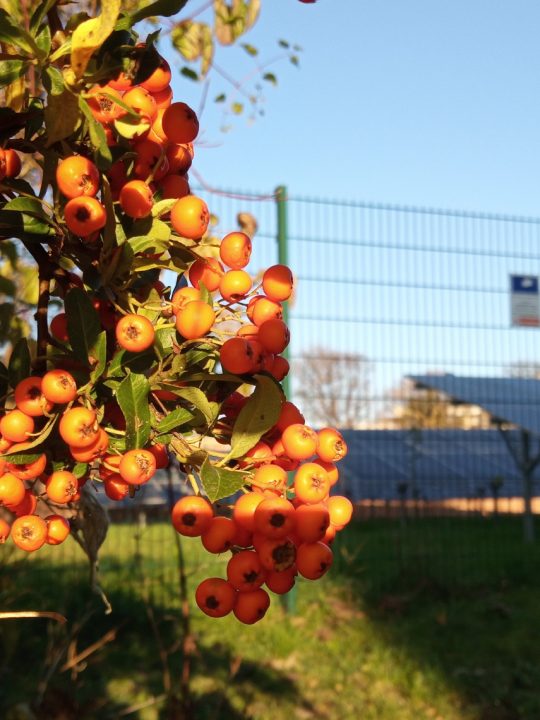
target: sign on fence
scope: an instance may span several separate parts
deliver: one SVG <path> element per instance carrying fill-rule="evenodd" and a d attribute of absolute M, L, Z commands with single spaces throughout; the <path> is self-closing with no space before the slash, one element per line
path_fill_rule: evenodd
<path fill-rule="evenodd" d="M 540 327 L 540 311 L 539 280 L 537 276 L 525 275 L 510 275 L 511 287 L 511 326 Z"/>

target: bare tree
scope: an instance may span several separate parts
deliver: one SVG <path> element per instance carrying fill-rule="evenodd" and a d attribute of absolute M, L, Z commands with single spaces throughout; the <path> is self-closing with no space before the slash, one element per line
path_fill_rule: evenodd
<path fill-rule="evenodd" d="M 410 381 L 406 380 L 397 388 L 391 391 L 389 395 L 391 417 L 394 426 L 402 429 L 443 428 L 466 429 L 491 427 L 489 414 L 477 406 L 462 403 L 458 404 L 452 403 L 450 399 L 442 393 L 434 389 L 426 388 L 417 388 Z"/>
<path fill-rule="evenodd" d="M 355 428 L 369 414 L 371 376 L 372 365 L 366 356 L 356 353 L 345 353 L 321 347 L 315 347 L 303 353 L 293 364 L 293 375 L 298 388 L 295 394 L 301 402 L 301 406 L 308 422 L 315 427 L 321 427 L 329 425 L 341 428 Z"/>
<path fill-rule="evenodd" d="M 510 377 L 517 378 L 525 378 L 540 379 L 540 362 L 532 361 L 516 361 L 509 364 L 506 368 L 506 372 Z"/>

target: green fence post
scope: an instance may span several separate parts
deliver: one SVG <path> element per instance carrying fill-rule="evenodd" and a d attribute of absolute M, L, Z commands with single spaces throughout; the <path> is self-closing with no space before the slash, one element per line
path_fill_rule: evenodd
<path fill-rule="evenodd" d="M 288 204 L 286 186 L 278 186 L 275 191 L 277 214 L 277 234 L 278 256 L 278 263 L 284 265 L 288 265 L 288 237 L 287 216 Z M 283 606 L 286 612 L 290 614 L 295 614 L 297 606 L 297 589 L 295 585 L 287 595 L 281 597 Z M 282 386 L 285 394 L 289 399 L 290 393 L 290 375 L 287 375 L 282 382 Z M 288 301 L 283 302 L 283 320 L 288 326 L 289 316 Z M 289 347 L 282 354 L 285 358 L 289 359 Z"/>

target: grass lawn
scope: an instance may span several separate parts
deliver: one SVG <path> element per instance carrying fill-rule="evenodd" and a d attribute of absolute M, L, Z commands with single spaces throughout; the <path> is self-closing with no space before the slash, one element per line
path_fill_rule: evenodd
<path fill-rule="evenodd" d="M 524 550 L 517 518 L 423 518 L 403 526 L 397 521 L 373 520 L 351 527 L 336 546 L 336 562 L 329 575 L 319 582 L 299 581 L 295 614 L 285 614 L 276 596 L 264 621 L 252 627 L 242 626 L 232 617 L 212 621 L 200 613 L 192 601 L 194 585 L 205 576 L 224 573 L 226 559 L 208 555 L 196 540 L 181 541 L 187 565 L 193 636 L 190 682 L 195 704 L 192 717 L 203 720 L 286 720 L 310 718 L 329 720 L 538 720 L 540 716 L 540 602 L 540 548 Z M 78 663 L 77 672 L 62 670 L 63 655 L 51 677 L 39 719 L 89 720 L 126 717 L 141 720 L 162 719 L 163 676 L 159 648 L 167 648 L 173 683 L 179 683 L 182 665 L 182 631 L 174 533 L 165 522 L 140 527 L 134 524 L 112 526 L 101 555 L 101 581 L 114 610 L 105 616 L 100 599 L 89 595 L 83 554 L 73 542 L 21 559 L 4 547 L 4 563 L 0 560 L 0 598 L 2 608 L 58 610 L 67 614 L 69 631 L 87 614 L 72 652 L 80 652 L 114 628 L 117 637 Z M 0 687 L 0 718 L 9 720 L 8 706 L 31 700 L 55 653 L 65 645 L 66 631 L 43 619 L 1 622 Z"/>

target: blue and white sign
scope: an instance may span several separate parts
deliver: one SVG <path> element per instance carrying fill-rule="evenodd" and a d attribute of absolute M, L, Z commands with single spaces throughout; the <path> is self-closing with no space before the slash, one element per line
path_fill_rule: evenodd
<path fill-rule="evenodd" d="M 540 327 L 540 307 L 539 284 L 538 276 L 524 275 L 510 275 L 511 295 L 511 326 L 534 327 Z"/>

